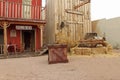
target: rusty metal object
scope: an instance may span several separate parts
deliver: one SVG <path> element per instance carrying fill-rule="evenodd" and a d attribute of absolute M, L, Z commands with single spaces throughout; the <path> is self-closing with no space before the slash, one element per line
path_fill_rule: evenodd
<path fill-rule="evenodd" d="M 79 43 L 78 47 L 97 47 L 99 45 L 105 46 L 106 48 L 107 44 L 104 37 L 99 38 L 97 34 L 98 33 L 86 33 L 84 40 L 80 40 Z"/>
<path fill-rule="evenodd" d="M 67 63 L 68 62 L 67 55 L 67 45 L 63 45 L 56 44 L 52 45 L 48 45 L 49 55 L 48 56 L 48 60 L 49 64 L 58 63 Z"/>
<path fill-rule="evenodd" d="M 96 47 L 97 45 L 101 45 L 106 47 L 107 45 L 107 43 L 103 40 L 81 40 L 79 45 L 77 46 L 80 47 Z"/>

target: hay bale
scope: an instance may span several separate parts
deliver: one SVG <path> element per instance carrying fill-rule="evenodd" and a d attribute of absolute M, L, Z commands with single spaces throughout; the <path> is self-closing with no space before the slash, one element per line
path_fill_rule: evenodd
<path fill-rule="evenodd" d="M 71 49 L 71 54 L 81 55 L 85 55 L 96 54 L 108 54 L 109 52 L 107 47 L 100 47 L 92 48 L 80 47 L 76 47 Z"/>
<path fill-rule="evenodd" d="M 71 49 L 71 53 L 73 54 L 80 55 L 90 55 L 91 53 L 91 49 L 89 48 L 84 48 L 86 47 L 82 48 L 84 47 L 75 47 Z"/>
<path fill-rule="evenodd" d="M 111 45 L 107 45 L 106 47 L 100 47 L 92 48 L 91 50 L 92 54 L 108 54 L 112 53 L 112 51 L 113 49 Z"/>
<path fill-rule="evenodd" d="M 91 53 L 91 49 L 89 48 L 85 48 L 79 47 L 81 48 L 76 48 L 75 50 L 75 54 L 80 55 L 90 55 Z"/>
<path fill-rule="evenodd" d="M 113 51 L 112 46 L 108 45 L 105 47 L 101 46 L 93 48 L 83 47 L 75 47 L 70 49 L 72 55 L 73 54 L 80 55 L 84 55 L 97 54 L 108 54 L 112 53 L 112 49 Z"/>
<path fill-rule="evenodd" d="M 107 44 L 108 53 L 112 53 L 113 51 L 113 47 L 109 44 L 108 46 Z"/>
<path fill-rule="evenodd" d="M 56 43 L 61 44 L 66 44 L 68 40 L 68 39 L 64 33 L 60 32 L 56 34 Z"/>
<path fill-rule="evenodd" d="M 107 47 L 98 47 L 94 48 L 91 48 L 91 53 L 94 54 L 107 54 L 108 52 L 108 51 Z"/>
<path fill-rule="evenodd" d="M 70 48 L 70 54 L 75 54 L 75 51 L 76 47 L 72 48 Z"/>

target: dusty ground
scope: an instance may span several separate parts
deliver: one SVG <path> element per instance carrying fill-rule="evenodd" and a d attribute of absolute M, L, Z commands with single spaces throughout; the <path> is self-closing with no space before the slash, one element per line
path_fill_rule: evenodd
<path fill-rule="evenodd" d="M 0 59 L 0 80 L 120 80 L 120 56 L 118 55 L 103 55 L 81 56 L 68 56 L 69 62 L 70 63 L 63 63 L 53 64 L 49 65 L 48 62 L 48 56 L 46 55 L 44 56 L 34 57 L 20 58 L 4 59 Z"/>

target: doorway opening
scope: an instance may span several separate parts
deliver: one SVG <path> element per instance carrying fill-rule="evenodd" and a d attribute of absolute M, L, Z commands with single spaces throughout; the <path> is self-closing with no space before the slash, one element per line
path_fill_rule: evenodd
<path fill-rule="evenodd" d="M 24 46 L 24 51 L 34 51 L 35 49 L 35 31 L 33 30 L 24 30 L 26 31 L 22 31 L 22 42 Z"/>
<path fill-rule="evenodd" d="M 0 54 L 3 54 L 3 50 L 4 42 L 4 36 L 3 29 L 0 28 Z"/>

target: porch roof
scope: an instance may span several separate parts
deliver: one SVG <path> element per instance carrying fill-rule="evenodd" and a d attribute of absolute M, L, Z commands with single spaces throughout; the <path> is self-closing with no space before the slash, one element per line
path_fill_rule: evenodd
<path fill-rule="evenodd" d="M 11 24 L 19 24 L 32 25 L 37 25 L 44 24 L 42 25 L 46 24 L 46 21 L 44 20 L 31 19 L 19 19 L 15 18 L 17 19 L 13 18 L 1 18 L 0 16 L 0 21 L 3 22 L 1 21 L 6 21 L 10 23 Z"/>

